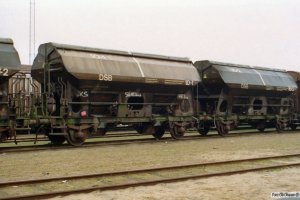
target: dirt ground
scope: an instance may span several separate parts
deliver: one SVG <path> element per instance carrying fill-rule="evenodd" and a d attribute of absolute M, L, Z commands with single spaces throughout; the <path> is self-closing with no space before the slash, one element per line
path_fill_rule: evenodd
<path fill-rule="evenodd" d="M 105 146 L 85 149 L 81 148 L 48 151 L 0 154 L 0 181 L 41 178 L 92 173 L 97 173 L 164 166 L 185 164 L 216 161 L 272 155 L 279 155 L 291 153 L 300 153 L 300 133 L 295 133 L 269 134 L 265 133 L 248 136 L 238 137 L 230 137 L 189 141 L 179 141 L 159 142 L 147 144 L 133 144 L 118 146 Z M 89 194 L 83 194 L 74 196 L 58 197 L 54 199 L 169 199 L 271 199 L 271 192 L 300 191 L 300 168 L 291 168 L 282 170 L 236 175 L 225 177 L 211 178 L 145 187 L 130 188 L 117 191 L 94 192 Z"/>

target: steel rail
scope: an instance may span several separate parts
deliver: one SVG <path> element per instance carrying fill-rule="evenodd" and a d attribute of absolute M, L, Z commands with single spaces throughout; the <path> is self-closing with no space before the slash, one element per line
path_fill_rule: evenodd
<path fill-rule="evenodd" d="M 136 133 L 124 134 L 120 134 L 120 133 L 118 134 L 109 134 L 101 136 L 95 136 L 89 137 L 89 139 L 102 138 L 115 138 L 122 137 L 139 136 L 143 136 L 143 135 Z M 38 138 L 36 141 L 35 138 L 29 137 L 27 138 L 18 138 L 17 141 L 16 139 L 17 143 L 25 142 L 23 143 L 28 142 L 35 142 L 35 141 L 39 142 L 46 141 L 44 142 L 49 141 L 50 143 L 50 140 L 45 137 Z M 16 142 L 13 140 L 7 140 L 3 142 L 1 142 L 6 144 L 10 143 L 14 143 Z"/>
<path fill-rule="evenodd" d="M 90 148 L 99 146 L 114 145 L 119 145 L 146 143 L 147 143 L 172 141 L 173 142 L 191 140 L 203 139 L 218 138 L 224 138 L 229 137 L 244 136 L 253 135 L 253 133 L 247 133 L 249 132 L 245 133 L 239 133 L 229 134 L 224 137 L 220 137 L 218 134 L 212 135 L 201 136 L 203 135 L 186 136 L 183 138 L 176 140 L 175 140 L 170 137 L 166 137 L 159 140 L 158 140 L 154 138 L 132 139 L 120 140 L 107 141 L 91 142 L 85 142 L 85 144 L 81 146 L 72 146 L 67 144 L 57 145 L 45 144 L 41 145 L 29 146 L 22 146 L 4 147 L 0 147 L 0 153 L 13 153 L 37 151 L 47 150 L 51 149 L 52 150 L 69 149 L 78 148 Z"/>
<path fill-rule="evenodd" d="M 142 136 L 153 135 L 151 134 L 147 134 L 129 133 L 110 133 L 112 134 L 108 134 L 101 136 L 97 136 L 97 135 L 89 137 L 88 139 L 101 138 L 99 139 L 110 138 L 126 137 L 135 136 Z M 36 139 L 32 137 L 19 137 L 16 141 L 18 142 L 16 143 L 25 142 L 32 142 L 36 141 Z M 50 143 L 50 141 L 45 135 L 44 137 L 38 138 L 37 141 L 45 141 L 43 142 L 49 141 Z M 7 144 L 11 143 L 15 143 L 15 141 L 11 139 L 3 142 L 2 143 Z M 233 130 L 233 131 L 237 131 L 250 130 L 248 129 L 241 128 L 237 130 Z M 262 133 L 257 131 L 251 131 L 249 132 L 245 132 L 248 133 Z M 265 130 L 264 133 L 273 132 L 273 130 Z M 194 131 L 189 131 L 186 133 L 191 132 L 196 132 L 196 130 Z M 206 135 L 206 137 L 212 136 L 210 135 Z M 191 137 L 189 136 L 183 136 L 186 137 Z M 235 134 L 240 134 L 238 133 L 233 133 Z M 230 136 L 232 133 L 229 133 Z M 252 129 L 251 127 L 250 131 Z M 90 142 L 85 142 L 88 143 Z M 0 148 L 1 151 L 1 146 Z M 256 130 L 255 128 L 254 130 Z M 4 148 L 6 148 L 5 146 Z M 17 146 L 16 148 L 18 148 Z M 1 142 L 0 144 L 1 145 Z"/>
<path fill-rule="evenodd" d="M 216 162 L 200 163 L 185 165 L 180 165 L 164 167 L 154 168 L 141 169 L 124 171 L 113 172 L 101 173 L 85 175 L 72 176 L 58 177 L 51 178 L 41 179 L 23 180 L 19 181 L 4 182 L 0 182 L 0 187 L 12 186 L 14 185 L 25 184 L 29 184 L 46 182 L 62 180 L 69 180 L 76 179 L 91 178 L 106 176 L 127 175 L 127 174 L 138 173 L 150 172 L 163 170 L 178 169 L 194 167 L 202 167 L 212 165 L 230 164 L 235 163 L 242 162 L 257 161 L 282 158 L 300 157 L 300 153 L 298 154 L 289 154 L 285 155 L 271 156 L 255 158 L 250 158 L 234 160 L 220 161 Z"/>
<path fill-rule="evenodd" d="M 166 137 L 159 140 L 158 140 L 154 138 L 132 139 L 118 140 L 104 141 L 94 142 L 85 142 L 84 145 L 80 146 L 72 146 L 67 144 L 57 145 L 46 144 L 35 146 L 24 146 L 4 147 L 0 147 L 0 153 L 12 153 L 29 152 L 33 151 L 54 150 L 70 149 L 79 148 L 91 148 L 111 145 L 115 146 L 131 144 L 141 144 L 145 143 L 164 142 L 175 142 L 195 140 L 210 139 L 222 139 L 232 137 L 250 137 L 255 135 L 276 134 L 284 134 L 282 133 L 278 133 L 274 131 L 270 131 L 268 132 L 266 131 L 262 133 L 260 132 L 249 132 L 235 133 L 231 133 L 225 136 L 221 136 L 217 134 L 203 136 L 201 135 L 186 136 L 177 140 L 175 140 L 170 137 Z M 292 132 L 287 132 L 290 133 L 294 133 Z"/>
<path fill-rule="evenodd" d="M 98 190 L 102 191 L 107 190 L 113 190 L 122 189 L 130 187 L 154 185 L 160 183 L 166 183 L 175 182 L 194 179 L 206 178 L 220 176 L 239 174 L 243 173 L 274 169 L 292 167 L 300 166 L 300 162 L 295 163 L 285 164 L 280 164 L 269 166 L 259 167 L 255 167 L 248 169 L 233 170 L 224 172 L 219 172 L 196 175 L 183 176 L 174 178 L 165 178 L 157 180 L 151 180 L 128 183 L 122 184 L 118 184 L 107 186 L 103 186 L 89 187 L 80 189 L 76 189 L 63 191 L 58 191 L 39 194 L 35 194 L 18 196 L 6 197 L 0 198 L 1 200 L 20 199 L 25 199 L 48 198 L 60 195 L 65 195 L 90 192 Z M 0 187 L 5 187 L 15 185 L 35 184 L 39 183 L 55 181 L 60 180 L 67 180 L 89 178 L 94 178 L 104 176 L 109 176 L 128 175 L 136 173 L 143 173 L 159 171 L 166 170 L 172 170 L 195 167 L 204 167 L 216 165 L 228 164 L 258 161 L 287 158 L 298 157 L 300 156 L 300 154 L 290 154 L 288 155 L 281 155 L 264 157 L 244 159 L 224 161 L 205 163 L 200 163 L 188 165 L 181 165 L 165 167 L 133 170 L 127 171 L 111 172 L 99 174 L 92 174 L 79 176 L 59 177 L 46 179 L 30 180 L 17 181 L 13 182 L 0 183 Z"/>

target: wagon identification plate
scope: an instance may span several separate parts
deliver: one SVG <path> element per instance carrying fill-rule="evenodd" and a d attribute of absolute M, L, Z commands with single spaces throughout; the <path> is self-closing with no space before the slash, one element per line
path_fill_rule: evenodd
<path fill-rule="evenodd" d="M 8 76 L 8 68 L 6 68 L 0 67 L 0 76 Z"/>

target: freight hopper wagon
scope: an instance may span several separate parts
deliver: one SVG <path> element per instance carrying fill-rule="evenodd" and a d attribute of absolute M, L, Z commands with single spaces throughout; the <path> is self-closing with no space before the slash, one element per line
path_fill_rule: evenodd
<path fill-rule="evenodd" d="M 120 51 L 90 48 L 51 43 L 47 43 L 40 46 L 32 68 L 32 76 L 42 84 L 42 92 L 40 96 L 41 101 L 36 103 L 38 106 L 36 116 L 40 119 L 45 116 L 43 120 L 39 120 L 44 129 L 53 143 L 62 143 L 66 138 L 71 145 L 81 145 L 89 135 L 96 134 L 101 135 L 118 124 L 131 124 L 140 134 L 152 134 L 156 138 L 161 138 L 167 128 L 175 139 L 182 136 L 187 128 L 192 125 L 193 115 L 192 89 L 200 80 L 199 76 L 191 61 L 185 58 L 180 58 Z"/>
<path fill-rule="evenodd" d="M 14 47 L 12 39 L 0 38 L 0 142 L 10 137 L 13 133 L 12 129 L 10 128 L 13 124 L 14 120 L 16 117 L 16 109 L 18 109 L 18 105 L 13 105 L 9 103 L 11 98 L 13 98 L 12 94 L 9 94 L 9 78 L 13 76 L 17 72 L 18 72 L 21 65 L 18 53 Z"/>
<path fill-rule="evenodd" d="M 215 125 L 220 135 L 227 134 L 230 129 L 237 127 L 239 123 L 247 123 L 261 131 L 270 126 L 276 127 L 279 132 L 291 124 L 293 107 L 289 97 L 297 88 L 296 84 L 290 75 L 286 71 L 282 70 L 248 66 L 210 61 L 198 61 L 194 63 L 199 72 L 202 82 L 198 88 L 198 92 L 197 96 L 200 106 L 200 110 L 208 114 L 214 116 Z"/>
<path fill-rule="evenodd" d="M 298 87 L 298 89 L 294 92 L 292 97 L 293 97 L 294 106 L 295 110 L 294 122 L 291 126 L 292 130 L 295 130 L 300 123 L 300 72 L 290 71 L 287 72 L 292 76 Z"/>

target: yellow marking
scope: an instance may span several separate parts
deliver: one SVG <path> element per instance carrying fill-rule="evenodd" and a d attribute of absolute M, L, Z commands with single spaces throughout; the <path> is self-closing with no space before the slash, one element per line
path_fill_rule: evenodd
<path fill-rule="evenodd" d="M 184 81 L 180 80 L 165 80 L 164 83 L 167 84 L 176 85 L 180 85 L 184 84 Z"/>
<path fill-rule="evenodd" d="M 148 83 L 158 83 L 158 79 L 147 78 L 146 80 L 145 78 L 145 82 Z"/>

